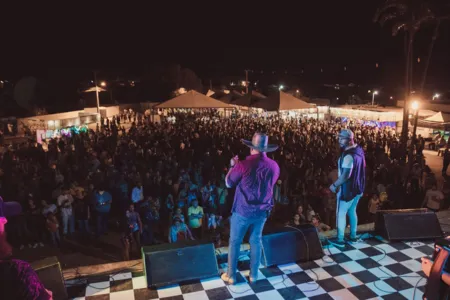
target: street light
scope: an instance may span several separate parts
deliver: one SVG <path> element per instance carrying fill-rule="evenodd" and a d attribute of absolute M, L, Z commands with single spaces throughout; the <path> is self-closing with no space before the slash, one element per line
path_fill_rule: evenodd
<path fill-rule="evenodd" d="M 437 94 L 433 95 L 432 100 L 437 99 L 440 97 L 440 94 L 436 93 Z"/>
<path fill-rule="evenodd" d="M 106 87 L 106 82 L 104 81 L 103 80 L 100 84 L 100 86 L 105 87 Z"/>
<path fill-rule="evenodd" d="M 378 93 L 378 91 L 373 91 L 372 94 L 372 106 L 374 106 L 374 101 L 375 95 L 379 94 Z"/>
<path fill-rule="evenodd" d="M 285 87 L 282 85 L 281 85 L 279 86 L 279 90 L 281 90 Z"/>

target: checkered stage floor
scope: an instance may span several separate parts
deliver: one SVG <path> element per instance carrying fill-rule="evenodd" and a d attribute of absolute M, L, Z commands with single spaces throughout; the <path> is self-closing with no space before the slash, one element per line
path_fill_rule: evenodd
<path fill-rule="evenodd" d="M 430 241 L 422 242 L 404 242 L 386 243 L 374 237 L 348 246 L 342 251 L 334 247 L 328 247 L 324 249 L 326 255 L 321 259 L 305 263 L 294 263 L 267 268 L 261 267 L 257 283 L 251 285 L 247 283 L 249 266 L 248 257 L 243 258 L 239 265 L 238 285 L 228 286 L 218 277 L 175 285 L 155 290 L 147 289 L 145 278 L 142 273 L 138 274 L 124 273 L 112 276 L 108 275 L 89 279 L 87 285 L 85 280 L 76 280 L 67 282 L 69 297 L 73 299 L 87 299 L 91 300 L 116 299 L 124 300 L 129 299 L 191 299 L 195 300 L 210 299 L 266 299 L 270 300 L 283 299 L 385 299 L 422 299 L 424 287 L 426 280 L 422 271 L 420 257 L 432 255 L 434 243 Z M 228 264 L 221 264 L 221 271 L 226 270 Z M 82 285 L 74 285 L 75 283 L 84 281 Z"/>

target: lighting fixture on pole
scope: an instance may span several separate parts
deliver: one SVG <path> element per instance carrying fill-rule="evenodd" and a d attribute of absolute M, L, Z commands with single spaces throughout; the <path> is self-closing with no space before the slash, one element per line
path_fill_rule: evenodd
<path fill-rule="evenodd" d="M 433 95 L 432 100 L 438 99 L 440 96 L 440 94 L 436 93 L 437 94 Z"/>
<path fill-rule="evenodd" d="M 378 93 L 378 91 L 373 91 L 372 94 L 372 106 L 374 106 L 374 101 L 375 95 L 379 94 Z"/>

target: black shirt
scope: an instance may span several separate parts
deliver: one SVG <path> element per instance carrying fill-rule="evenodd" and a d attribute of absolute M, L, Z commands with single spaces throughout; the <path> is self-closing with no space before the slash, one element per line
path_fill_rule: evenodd
<path fill-rule="evenodd" d="M 76 219 L 81 220 L 87 220 L 88 218 L 89 201 L 84 197 L 82 198 L 75 198 L 74 205 L 75 215 Z"/>

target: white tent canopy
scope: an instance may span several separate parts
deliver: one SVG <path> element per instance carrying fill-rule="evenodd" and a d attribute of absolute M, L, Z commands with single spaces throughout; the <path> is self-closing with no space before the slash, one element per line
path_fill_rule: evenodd
<path fill-rule="evenodd" d="M 98 87 L 92 87 L 83 91 L 84 92 L 96 92 L 97 89 L 98 91 L 99 92 L 105 92 L 106 90 L 102 88 L 97 86 Z"/>
<path fill-rule="evenodd" d="M 162 103 L 155 106 L 154 108 L 233 108 L 233 106 L 207 96 L 193 90 L 166 101 Z"/>
<path fill-rule="evenodd" d="M 447 114 L 440 112 L 437 113 L 423 120 L 425 122 L 443 123 L 449 123 L 450 121 L 450 114 Z"/>
<path fill-rule="evenodd" d="M 316 106 L 293 96 L 289 94 L 280 91 L 259 102 L 260 103 L 255 103 L 255 107 L 262 108 L 268 111 L 276 111 L 291 110 L 304 109 L 315 108 Z"/>

